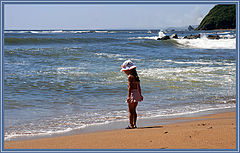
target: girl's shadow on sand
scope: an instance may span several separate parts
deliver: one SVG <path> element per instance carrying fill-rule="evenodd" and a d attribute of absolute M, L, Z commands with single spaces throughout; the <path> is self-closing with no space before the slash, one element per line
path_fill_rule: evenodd
<path fill-rule="evenodd" d="M 139 127 L 136 129 L 143 129 L 156 128 L 163 128 L 163 126 L 150 126 L 148 127 Z"/>

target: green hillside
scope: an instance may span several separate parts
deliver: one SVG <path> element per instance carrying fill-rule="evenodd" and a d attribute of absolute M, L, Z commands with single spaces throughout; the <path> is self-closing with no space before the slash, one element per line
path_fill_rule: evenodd
<path fill-rule="evenodd" d="M 201 22 L 199 26 L 194 30 L 206 30 L 223 29 L 235 29 L 236 27 L 236 5 L 223 5 L 222 4 L 214 6 L 204 18 Z"/>

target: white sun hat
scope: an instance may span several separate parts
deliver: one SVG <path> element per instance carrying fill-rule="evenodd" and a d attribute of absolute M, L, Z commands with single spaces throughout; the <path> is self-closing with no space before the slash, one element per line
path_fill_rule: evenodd
<path fill-rule="evenodd" d="M 121 73 L 123 71 L 130 70 L 134 68 L 136 68 L 136 66 L 134 66 L 133 62 L 130 60 L 126 60 L 121 66 L 122 70 L 121 68 Z"/>

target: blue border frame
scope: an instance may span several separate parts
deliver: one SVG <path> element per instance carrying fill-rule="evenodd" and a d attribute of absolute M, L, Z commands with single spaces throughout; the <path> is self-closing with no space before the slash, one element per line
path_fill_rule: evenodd
<path fill-rule="evenodd" d="M 239 48 L 240 50 L 239 45 L 240 44 L 239 37 L 239 1 L 238 1 L 236 9 L 236 36 L 237 36 L 236 43 L 236 57 L 237 57 L 236 59 L 236 140 L 237 138 L 236 143 L 236 148 L 239 152 L 239 130 L 238 131 L 237 129 L 239 129 L 239 118 L 238 119 L 239 115 Z"/>
<path fill-rule="evenodd" d="M 4 126 L 3 115 L 4 117 L 3 112 L 4 111 L 3 108 L 4 108 L 3 103 L 4 99 L 3 101 L 3 93 L 4 95 L 3 90 L 4 86 L 3 79 L 4 81 L 3 77 L 4 79 L 3 72 L 4 70 L 3 65 L 4 61 L 3 63 L 4 51 L 3 52 L 4 41 L 4 25 L 3 27 L 4 23 L 3 24 L 4 20 L 4 7 L 1 1 L 0 9 L 1 7 L 1 18 L 0 16 L 1 22 L 1 38 L 0 36 L 1 44 L 1 54 L 0 52 L 1 56 L 0 58 L 1 64 L 1 103 L 0 107 L 1 111 L 1 115 L 0 119 L 1 123 L 1 132 L 2 130 L 1 137 L 1 150 L 0 150 L 1 152 L 3 147 L 4 149 Z"/>
<path fill-rule="evenodd" d="M 144 0 L 138 0 L 140 1 L 134 0 L 117 0 L 113 1 L 109 0 L 102 0 L 104 1 L 98 0 L 92 0 L 94 1 L 88 0 L 68 0 L 70 1 L 62 0 L 1 0 L 1 1 L 3 5 L 8 4 L 49 4 L 90 4 L 127 4 L 125 5 L 131 4 L 138 5 L 143 4 L 147 5 L 158 4 L 196 4 L 236 4 L 237 6 L 238 0 L 198 0 L 194 1 L 188 0 L 148 0 L 150 1 Z"/>
<path fill-rule="evenodd" d="M 239 4 L 239 0 L 233 0 L 229 1 L 225 0 L 198 0 L 194 1 L 186 0 L 152 0 L 148 1 L 144 0 L 119 0 L 115 1 L 107 0 L 93 0 L 95 1 L 87 0 L 82 1 L 80 0 L 73 0 L 69 1 L 61 0 L 41 0 L 37 1 L 31 0 L 22 1 L 8 0 L 0 0 L 1 16 L 0 18 L 1 22 L 1 34 L 0 39 L 1 43 L 0 48 L 1 49 L 0 58 L 1 66 L 0 64 L 1 81 L 0 86 L 1 84 L 1 103 L 0 107 L 1 111 L 1 115 L 0 119 L 1 125 L 1 147 L 0 152 L 239 152 L 239 130 L 238 132 L 239 124 L 239 109 L 238 111 L 239 106 L 238 101 L 239 103 L 239 43 L 239 9 L 240 5 Z M 3 49 L 4 45 L 4 5 L 7 4 L 35 4 L 33 5 L 42 4 L 60 4 L 64 5 L 69 4 L 107 4 L 105 5 L 112 4 L 116 5 L 120 4 L 124 4 L 129 5 L 129 4 L 138 5 L 167 4 L 224 4 L 236 4 L 236 37 L 236 78 L 236 149 L 4 149 L 4 102 L 4 97 L 3 99 L 4 91 L 4 84 L 3 80 L 4 76 L 4 65 L 3 67 L 4 59 L 4 53 Z"/>

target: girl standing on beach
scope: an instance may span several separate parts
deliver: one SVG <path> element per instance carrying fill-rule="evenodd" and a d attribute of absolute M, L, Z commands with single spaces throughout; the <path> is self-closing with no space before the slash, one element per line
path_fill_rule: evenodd
<path fill-rule="evenodd" d="M 139 102 L 143 100 L 143 95 L 142 97 L 141 92 L 140 81 L 138 75 L 136 71 L 136 67 L 131 60 L 126 60 L 121 66 L 121 72 L 125 71 L 124 72 L 128 75 L 129 86 L 128 87 L 128 95 L 127 100 L 129 111 L 129 121 L 130 123 L 126 129 L 132 129 L 137 128 L 136 124 L 137 118 L 136 108 Z"/>

